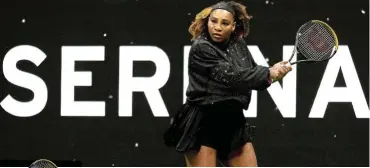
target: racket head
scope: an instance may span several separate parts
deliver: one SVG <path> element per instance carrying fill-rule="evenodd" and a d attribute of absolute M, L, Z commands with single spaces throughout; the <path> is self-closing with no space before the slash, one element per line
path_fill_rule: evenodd
<path fill-rule="evenodd" d="M 302 25 L 298 30 L 296 36 L 295 52 L 299 55 L 304 57 L 306 59 L 291 63 L 294 64 L 300 62 L 319 62 L 328 60 L 332 58 L 336 53 L 338 49 L 339 43 L 338 38 L 334 30 L 326 23 L 322 21 L 318 20 L 311 20 Z"/>
<path fill-rule="evenodd" d="M 31 168 L 57 168 L 57 167 L 52 161 L 45 159 L 39 159 L 35 161 L 28 167 Z"/>

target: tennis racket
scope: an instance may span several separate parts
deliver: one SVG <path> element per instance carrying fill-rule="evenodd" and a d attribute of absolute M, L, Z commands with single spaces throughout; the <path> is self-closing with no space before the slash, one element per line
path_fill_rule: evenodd
<path fill-rule="evenodd" d="M 40 159 L 35 161 L 28 167 L 31 168 L 57 168 L 57 167 L 52 161 L 45 159 Z"/>
<path fill-rule="evenodd" d="M 305 63 L 322 62 L 331 59 L 336 53 L 338 49 L 338 39 L 336 34 L 334 30 L 326 23 L 322 21 L 316 20 L 311 20 L 302 25 L 298 30 L 296 35 L 295 46 L 292 54 L 288 62 L 292 65 L 305 62 Z M 297 54 L 297 61 L 291 62 L 292 58 Z"/>

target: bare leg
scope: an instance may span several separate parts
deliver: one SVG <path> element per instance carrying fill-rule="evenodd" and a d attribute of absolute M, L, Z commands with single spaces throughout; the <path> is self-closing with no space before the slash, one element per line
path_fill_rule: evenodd
<path fill-rule="evenodd" d="M 252 143 L 248 142 L 241 148 L 235 151 L 234 151 L 229 155 L 228 166 L 237 167 L 257 167 L 257 161 L 254 149 Z"/>
<path fill-rule="evenodd" d="M 186 163 L 188 167 L 193 167 L 191 166 L 200 167 L 216 167 L 216 153 L 217 153 L 215 149 L 205 146 L 201 146 L 199 151 L 191 151 L 186 153 L 185 156 Z"/>

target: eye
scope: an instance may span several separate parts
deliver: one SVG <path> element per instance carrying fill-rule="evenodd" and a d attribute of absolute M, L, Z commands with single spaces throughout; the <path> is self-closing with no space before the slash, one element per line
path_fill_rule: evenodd
<path fill-rule="evenodd" d="M 223 20 L 222 25 L 226 26 L 230 25 L 230 22 L 226 21 L 224 21 Z"/>

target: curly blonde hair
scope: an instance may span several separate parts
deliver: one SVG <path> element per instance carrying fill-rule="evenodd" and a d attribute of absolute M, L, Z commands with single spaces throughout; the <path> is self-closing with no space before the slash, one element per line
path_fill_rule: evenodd
<path fill-rule="evenodd" d="M 235 10 L 235 14 L 234 18 L 236 23 L 235 34 L 236 38 L 241 38 L 246 37 L 249 33 L 249 29 L 250 27 L 249 22 L 252 17 L 248 15 L 246 10 L 246 6 L 243 5 L 237 2 L 231 1 L 227 1 L 228 5 L 229 5 Z M 188 30 L 189 32 L 192 36 L 191 40 L 193 41 L 198 37 L 205 31 L 209 31 L 206 29 L 206 25 L 208 21 L 208 19 L 210 15 L 213 10 L 213 6 L 211 6 L 204 9 L 196 15 L 195 19 L 194 20 L 190 26 Z"/>

